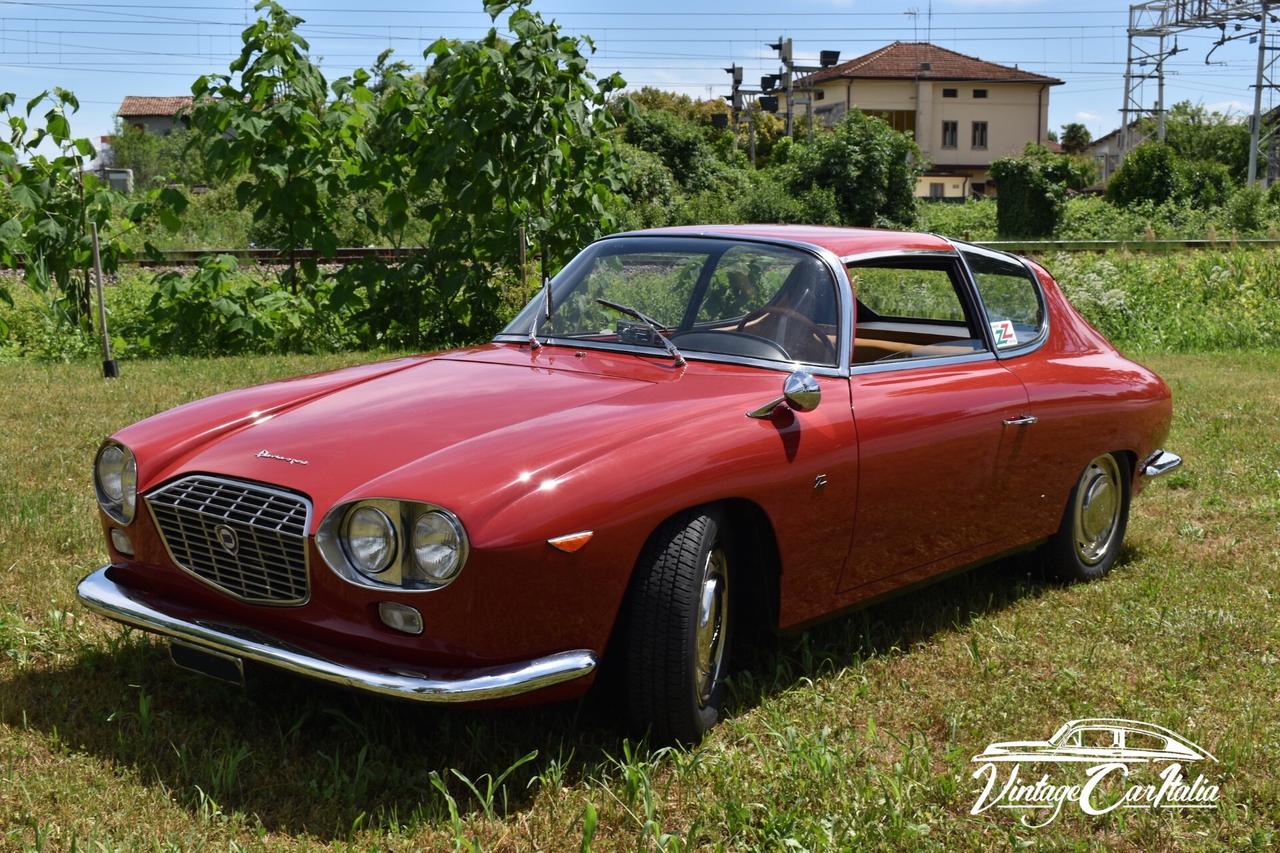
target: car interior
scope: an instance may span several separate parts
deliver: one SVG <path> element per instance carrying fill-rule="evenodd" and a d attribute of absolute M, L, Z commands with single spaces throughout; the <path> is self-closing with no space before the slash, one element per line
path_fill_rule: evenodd
<path fill-rule="evenodd" d="M 849 265 L 848 272 L 856 299 L 856 320 L 852 364 L 859 365 L 901 359 L 934 358 L 983 352 L 987 347 L 972 320 L 972 313 L 953 265 L 926 262 L 896 261 Z"/>

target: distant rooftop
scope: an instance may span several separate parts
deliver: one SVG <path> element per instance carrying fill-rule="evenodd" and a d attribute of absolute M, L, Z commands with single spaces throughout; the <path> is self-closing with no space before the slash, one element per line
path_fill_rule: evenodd
<path fill-rule="evenodd" d="M 193 102 L 192 96 L 131 96 L 125 96 L 116 114 L 121 117 L 173 117 L 181 111 L 188 110 Z"/>
<path fill-rule="evenodd" d="M 924 42 L 907 42 L 897 41 L 877 50 L 815 73 L 805 78 L 806 84 L 836 79 L 920 79 L 946 81 L 1020 82 L 1062 85 L 1062 80 L 987 61 Z"/>

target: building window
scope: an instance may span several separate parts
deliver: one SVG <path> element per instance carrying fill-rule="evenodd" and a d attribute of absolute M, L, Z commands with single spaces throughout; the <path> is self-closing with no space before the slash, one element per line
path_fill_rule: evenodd
<path fill-rule="evenodd" d="M 883 120 L 897 131 L 910 133 L 914 135 L 916 129 L 915 120 L 916 114 L 914 110 L 897 110 L 895 111 L 875 111 L 868 114 Z"/>
<path fill-rule="evenodd" d="M 929 197 L 932 199 L 942 199 L 945 195 L 945 184 L 941 182 L 931 182 L 929 185 Z"/>
<path fill-rule="evenodd" d="M 971 185 L 971 191 L 974 196 L 982 197 L 986 195 L 986 182 L 973 182 Z"/>
<path fill-rule="evenodd" d="M 974 149 L 986 149 L 988 145 L 988 123 L 985 121 L 974 121 L 972 124 L 972 132 L 971 147 Z"/>
<path fill-rule="evenodd" d="M 958 90 L 954 88 L 944 88 L 942 91 L 942 98 L 958 98 Z"/>
<path fill-rule="evenodd" d="M 958 121 L 942 121 L 942 138 L 941 147 L 953 149 L 957 147 L 958 131 Z"/>
<path fill-rule="evenodd" d="M 988 89 L 973 89 L 973 98 L 979 98 L 984 99 L 988 97 Z"/>

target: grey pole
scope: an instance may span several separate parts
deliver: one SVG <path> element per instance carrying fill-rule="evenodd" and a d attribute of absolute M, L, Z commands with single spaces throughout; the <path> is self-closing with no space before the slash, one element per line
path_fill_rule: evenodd
<path fill-rule="evenodd" d="M 103 370 L 103 378 L 118 378 L 119 374 L 118 364 L 112 357 L 105 307 L 103 278 L 100 254 L 99 237 L 96 223 L 91 223 L 92 245 L 99 324 L 102 338 Z"/>
<path fill-rule="evenodd" d="M 1258 39 L 1258 53 L 1254 97 L 1254 107 L 1251 122 L 1251 130 L 1248 166 L 1248 182 L 1251 186 L 1256 183 L 1262 119 L 1262 93 L 1267 53 L 1267 35 L 1268 3 L 1263 3 L 1260 19 Z"/>

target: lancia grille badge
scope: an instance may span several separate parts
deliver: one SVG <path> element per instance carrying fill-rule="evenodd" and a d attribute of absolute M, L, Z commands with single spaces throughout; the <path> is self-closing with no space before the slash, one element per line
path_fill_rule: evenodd
<path fill-rule="evenodd" d="M 235 531 L 230 527 L 224 524 L 219 524 L 214 528 L 214 532 L 217 539 L 222 548 L 231 555 L 236 555 L 238 550 L 238 537 Z"/>

